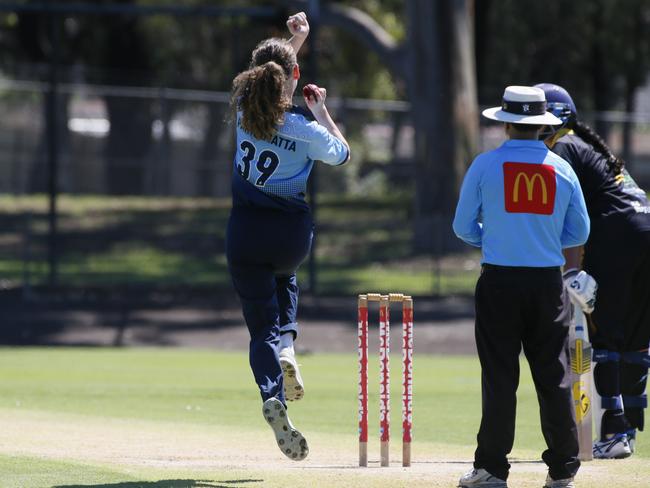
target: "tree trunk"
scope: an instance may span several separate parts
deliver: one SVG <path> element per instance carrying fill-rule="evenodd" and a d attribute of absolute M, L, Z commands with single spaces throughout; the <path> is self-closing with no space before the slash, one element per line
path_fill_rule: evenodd
<path fill-rule="evenodd" d="M 451 231 L 451 221 L 459 188 L 467 165 L 477 151 L 478 132 L 475 75 L 470 7 L 468 0 L 448 0 L 437 2 L 430 2 L 426 0 L 411 0 L 408 4 L 409 32 L 408 83 L 409 97 L 412 103 L 412 115 L 416 131 L 416 147 L 417 175 L 416 182 L 414 247 L 416 251 L 446 251 L 455 244 Z"/>
<path fill-rule="evenodd" d="M 198 187 L 196 192 L 201 196 L 222 196 L 223 191 L 219 192 L 218 189 L 225 187 L 230 188 L 230 171 L 226 171 L 224 175 L 220 175 L 226 178 L 227 182 L 219 181 L 219 164 L 231 169 L 229 160 L 223 161 L 220 157 L 222 152 L 220 146 L 220 137 L 223 132 L 224 126 L 223 122 L 226 115 L 226 110 L 222 104 L 216 103 L 209 103 L 208 126 L 203 139 L 201 150 L 199 178 L 197 182 Z M 229 132 L 232 128 L 230 125 L 227 128 Z"/>
<path fill-rule="evenodd" d="M 42 131 L 38 143 L 34 162 L 28 174 L 27 191 L 31 193 L 48 193 L 48 165 L 47 152 L 48 108 L 52 95 L 50 91 L 45 91 L 42 97 L 43 118 Z M 56 111 L 56 134 L 60 163 L 69 159 L 70 149 L 70 132 L 68 127 L 69 111 L 68 103 L 70 96 L 66 94 L 58 93 Z M 78 186 L 66 165 L 59 165 L 57 180 L 61 185 L 60 191 L 68 192 L 77 190 Z"/>
<path fill-rule="evenodd" d="M 55 53 L 60 64 L 65 55 L 63 43 L 54 39 L 51 28 L 51 22 L 55 22 L 60 36 L 64 19 L 58 16 L 53 19 L 42 13 L 23 13 L 19 14 L 17 36 L 21 52 L 29 62 L 45 66 L 51 69 L 50 63 Z M 42 93 L 43 123 L 43 129 L 38 142 L 34 162 L 28 173 L 28 177 L 26 185 L 28 192 L 46 193 L 48 189 L 48 158 L 47 154 L 48 122 L 48 108 L 51 102 L 52 93 L 49 89 Z M 58 92 L 56 96 L 57 103 L 55 108 L 56 118 L 56 132 L 58 151 L 59 155 L 69 155 L 70 136 L 68 125 L 68 107 L 69 95 Z M 73 188 L 69 171 L 62 176 L 60 167 L 57 181 L 63 182 L 63 191 L 69 191 Z M 57 71 L 61 70 L 57 65 Z"/>
<path fill-rule="evenodd" d="M 633 13 L 632 39 L 635 39 L 631 48 L 631 62 L 626 63 L 625 68 L 625 106 L 627 117 L 633 117 L 636 109 L 635 102 L 635 95 L 637 90 L 644 82 L 647 76 L 646 66 L 638 61 L 647 55 L 649 46 L 647 40 L 649 34 L 650 24 L 650 20 L 647 15 L 650 14 L 650 8 L 644 6 L 642 2 L 635 2 Z M 634 121 L 630 120 L 623 124 L 622 147 L 622 156 L 625 161 L 628 170 L 634 171 L 634 166 L 632 149 L 633 141 L 632 142 L 635 125 Z"/>
<path fill-rule="evenodd" d="M 446 250 L 456 245 L 457 240 L 452 238 L 450 223 L 465 168 L 477 151 L 478 141 L 478 128 L 473 36 L 473 0 L 407 0 L 408 37 L 404 45 L 398 45 L 391 36 L 368 15 L 357 9 L 338 4 L 328 4 L 322 9 L 321 25 L 331 25 L 347 30 L 359 39 L 371 50 L 377 53 L 396 78 L 405 79 L 412 108 L 412 117 L 415 130 L 416 178 L 414 202 L 415 226 L 414 249 L 418 251 Z"/>
<path fill-rule="evenodd" d="M 105 148 L 106 164 L 107 191 L 111 194 L 142 194 L 145 186 L 145 160 L 152 146 L 152 126 L 153 118 L 152 100 L 146 99 L 106 96 L 105 99 L 110 126 Z M 151 55 L 138 28 L 138 19 L 118 16 L 107 19 L 110 24 L 105 46 L 106 52 L 106 63 L 111 71 L 108 82 L 117 84 L 134 83 L 140 85 L 149 83 Z"/>
<path fill-rule="evenodd" d="M 597 113 L 611 110 L 613 103 L 611 79 L 605 46 L 603 44 L 608 40 L 596 38 L 593 44 L 592 59 L 592 75 L 594 107 Z M 600 119 L 596 119 L 594 125 L 595 131 L 607 142 L 610 131 L 610 122 Z M 598 32 L 605 32 L 605 22 L 603 8 L 594 9 L 594 29 Z"/>
<path fill-rule="evenodd" d="M 106 97 L 107 112 L 110 123 L 110 131 L 106 141 L 106 180 L 108 193 L 113 195 L 140 194 L 144 191 L 145 166 L 144 161 L 149 152 L 151 145 L 151 128 L 152 124 L 151 107 L 151 101 L 144 99 L 130 99 L 118 97 Z"/>

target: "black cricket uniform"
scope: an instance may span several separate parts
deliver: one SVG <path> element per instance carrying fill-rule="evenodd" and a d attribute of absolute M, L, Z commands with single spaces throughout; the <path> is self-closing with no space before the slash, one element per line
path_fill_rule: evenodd
<path fill-rule="evenodd" d="M 602 406 L 606 410 L 601 436 L 605 433 L 625 433 L 629 428 L 643 430 L 643 410 L 647 405 L 645 391 L 649 364 L 648 347 L 650 340 L 650 204 L 644 191 L 640 189 L 625 169 L 618 174 L 608 166 L 607 158 L 571 131 L 550 145 L 552 150 L 570 163 L 580 181 L 591 221 L 591 232 L 584 249 L 583 267 L 598 283 L 596 305 L 590 321 L 591 342 L 594 348 L 594 359 L 597 363 L 594 373 L 596 388 L 602 399 Z"/>

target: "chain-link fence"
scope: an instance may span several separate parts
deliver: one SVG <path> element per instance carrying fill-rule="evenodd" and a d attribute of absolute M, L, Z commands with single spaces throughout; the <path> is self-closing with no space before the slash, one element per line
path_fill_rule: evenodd
<path fill-rule="evenodd" d="M 50 168 L 45 122 L 50 86 L 44 82 L 0 80 L 0 196 L 0 279 L 3 287 L 29 290 L 50 283 L 58 289 L 85 290 L 141 287 L 182 292 L 194 289 L 230 288 L 224 253 L 225 228 L 229 209 L 229 190 L 233 148 L 227 93 L 159 88 L 137 88 L 64 83 L 57 86 L 56 107 L 57 168 L 56 235 L 52 238 L 48 179 Z M 428 252 L 413 251 L 413 200 L 417 166 L 414 156 L 414 135 L 407 102 L 331 98 L 329 103 L 352 145 L 355 161 L 341 168 L 317 167 L 311 196 L 316 209 L 317 235 L 314 260 L 301 271 L 303 282 L 318 294 L 348 294 L 377 289 L 417 294 L 471 293 L 478 271 L 478 252 L 459 246 L 458 252 L 443 252 L 436 239 Z M 617 152 L 626 152 L 630 169 L 641 185 L 650 186 L 650 116 L 609 113 L 587 116 L 588 121 L 608 122 L 608 139 Z M 504 139 L 501 126 L 483 124 L 481 131 L 481 149 L 493 148 Z M 445 235 L 452 209 L 440 209 L 436 234 Z"/>

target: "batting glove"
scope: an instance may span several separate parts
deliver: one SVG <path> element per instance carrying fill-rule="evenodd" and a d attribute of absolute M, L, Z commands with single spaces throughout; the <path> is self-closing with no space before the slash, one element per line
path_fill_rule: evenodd
<path fill-rule="evenodd" d="M 579 270 L 574 267 L 564 272 L 563 277 L 564 283 L 572 300 L 578 304 L 585 313 L 591 313 L 594 309 L 596 297 L 596 293 L 598 286 L 594 278 L 583 270 Z"/>

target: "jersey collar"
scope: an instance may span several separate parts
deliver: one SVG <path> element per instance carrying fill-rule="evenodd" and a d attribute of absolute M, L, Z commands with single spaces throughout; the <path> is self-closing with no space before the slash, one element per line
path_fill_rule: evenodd
<path fill-rule="evenodd" d="M 503 146 L 510 148 L 519 147 L 536 148 L 540 148 L 547 149 L 543 141 L 528 139 L 511 139 L 504 142 Z"/>
<path fill-rule="evenodd" d="M 554 147 L 558 140 L 566 135 L 574 135 L 574 130 L 566 128 L 562 128 L 553 134 L 544 141 L 548 148 L 551 149 Z"/>

